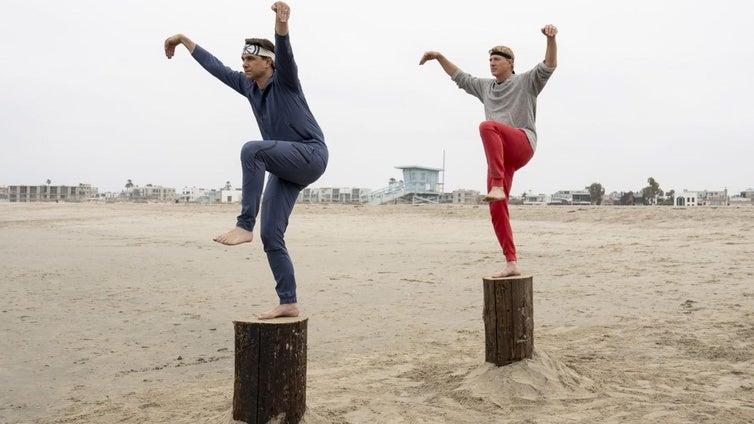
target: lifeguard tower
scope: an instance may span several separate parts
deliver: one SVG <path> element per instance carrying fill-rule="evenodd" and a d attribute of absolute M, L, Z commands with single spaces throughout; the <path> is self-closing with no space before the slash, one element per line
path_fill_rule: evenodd
<path fill-rule="evenodd" d="M 440 180 L 440 173 L 444 169 L 425 167 L 412 165 L 410 166 L 398 166 L 395 168 L 403 170 L 403 181 L 391 182 L 389 186 L 369 193 L 362 200 L 371 204 L 398 203 L 409 203 L 413 204 L 426 203 L 438 203 L 443 192 L 443 184 Z"/>

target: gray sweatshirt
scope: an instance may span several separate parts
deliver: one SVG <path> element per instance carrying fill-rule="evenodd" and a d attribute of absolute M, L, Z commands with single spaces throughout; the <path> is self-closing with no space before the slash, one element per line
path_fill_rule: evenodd
<path fill-rule="evenodd" d="M 547 66 L 543 62 L 539 62 L 532 70 L 519 74 L 513 74 L 499 85 L 494 78 L 478 78 L 459 70 L 452 76 L 452 80 L 462 89 L 476 97 L 483 103 L 486 120 L 491 120 L 524 130 L 532 147 L 532 151 L 536 151 L 537 139 L 535 123 L 536 117 L 536 99 L 555 69 Z"/>

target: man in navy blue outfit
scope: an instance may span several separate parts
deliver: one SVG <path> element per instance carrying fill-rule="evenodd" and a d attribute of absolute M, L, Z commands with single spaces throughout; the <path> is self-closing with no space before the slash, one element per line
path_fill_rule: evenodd
<path fill-rule="evenodd" d="M 215 77 L 248 99 L 260 130 L 263 140 L 247 142 L 240 151 L 243 176 L 241 213 L 234 228 L 212 240 L 227 245 L 235 245 L 251 242 L 260 208 L 265 172 L 269 173 L 261 204 L 260 235 L 276 284 L 276 289 L 280 302 L 278 306 L 260 316 L 261 319 L 299 315 L 294 270 L 284 239 L 289 217 L 299 193 L 303 188 L 317 180 L 325 171 L 328 159 L 328 152 L 322 131 L 309 108 L 300 83 L 290 43 L 288 23 L 291 7 L 280 1 L 271 5 L 275 15 L 275 44 L 265 39 L 247 38 L 242 54 L 243 72 L 235 71 L 227 67 L 211 54 L 182 34 L 171 36 L 165 42 L 166 57 L 172 58 L 178 45 L 183 44 L 199 64 Z"/>

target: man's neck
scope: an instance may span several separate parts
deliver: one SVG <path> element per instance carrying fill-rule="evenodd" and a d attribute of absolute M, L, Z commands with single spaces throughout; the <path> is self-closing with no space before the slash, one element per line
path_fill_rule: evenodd
<path fill-rule="evenodd" d="M 496 78 L 496 82 L 497 84 L 501 84 L 507 80 L 512 74 L 513 73 L 506 73 L 506 74 Z"/>
<path fill-rule="evenodd" d="M 256 85 L 261 89 L 265 88 L 265 87 L 269 81 L 269 80 L 273 74 L 273 72 L 268 72 L 270 73 L 263 75 L 265 76 L 258 78 L 260 79 L 255 80 Z"/>

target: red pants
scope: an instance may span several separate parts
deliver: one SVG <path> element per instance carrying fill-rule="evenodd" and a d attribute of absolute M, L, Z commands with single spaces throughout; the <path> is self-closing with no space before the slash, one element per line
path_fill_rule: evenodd
<path fill-rule="evenodd" d="M 533 155 L 533 150 L 524 131 L 519 129 L 508 126 L 495 121 L 485 121 L 480 124 L 479 129 L 488 165 L 487 186 L 488 192 L 492 186 L 502 186 L 506 196 L 504 201 L 490 202 L 489 207 L 494 231 L 507 261 L 516 261 L 516 249 L 514 244 L 508 209 L 508 200 L 515 171 L 527 164 Z"/>

